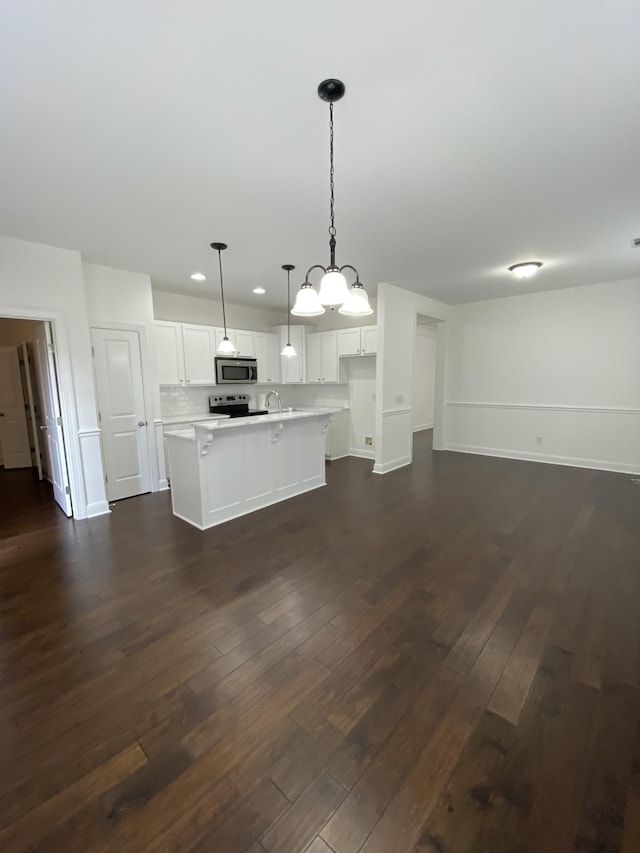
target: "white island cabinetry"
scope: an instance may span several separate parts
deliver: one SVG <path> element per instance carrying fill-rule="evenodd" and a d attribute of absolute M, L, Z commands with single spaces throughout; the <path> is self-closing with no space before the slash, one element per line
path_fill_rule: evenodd
<path fill-rule="evenodd" d="M 234 518 L 325 485 L 325 434 L 331 418 L 331 412 L 319 410 L 295 412 L 229 420 L 215 423 L 198 423 L 189 431 L 169 431 L 166 435 L 170 460 L 172 505 L 174 514 L 200 529 L 206 529 Z"/>

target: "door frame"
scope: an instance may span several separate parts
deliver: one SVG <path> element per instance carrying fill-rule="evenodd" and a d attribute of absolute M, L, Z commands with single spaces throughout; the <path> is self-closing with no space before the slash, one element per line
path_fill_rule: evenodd
<path fill-rule="evenodd" d="M 81 453 L 80 440 L 74 390 L 73 376 L 70 353 L 68 346 L 68 330 L 62 313 L 23 308 L 7 307 L 0 304 L 0 317 L 15 319 L 26 319 L 51 323 L 58 377 L 58 391 L 63 422 L 65 445 L 66 450 L 73 517 L 77 519 L 87 518 L 87 504 Z"/>

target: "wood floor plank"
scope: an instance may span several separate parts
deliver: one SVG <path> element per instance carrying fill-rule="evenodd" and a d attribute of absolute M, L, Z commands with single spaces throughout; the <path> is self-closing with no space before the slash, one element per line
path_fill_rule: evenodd
<path fill-rule="evenodd" d="M 315 836 L 320 828 L 334 811 L 346 795 L 345 789 L 323 770 L 312 782 L 299 798 L 271 828 L 262 839 L 262 846 L 270 853 L 290 853 L 295 850 L 302 851 Z"/>
<path fill-rule="evenodd" d="M 516 725 L 540 661 L 546 641 L 554 621 L 555 613 L 541 608 L 534 608 L 508 661 L 489 703 L 488 709 Z"/>
<path fill-rule="evenodd" d="M 345 459 L 327 465 L 328 486 L 206 531 L 198 531 L 171 515 L 169 493 L 150 494 L 114 504 L 109 515 L 76 523 L 61 515 L 49 488 L 25 471 L 0 471 L 0 849 L 75 853 L 187 852 L 251 853 L 630 853 L 640 847 L 640 610 L 640 492 L 627 475 L 444 452 L 431 453 L 429 431 L 414 435 L 414 463 L 383 478 L 372 474 L 368 460 Z"/>

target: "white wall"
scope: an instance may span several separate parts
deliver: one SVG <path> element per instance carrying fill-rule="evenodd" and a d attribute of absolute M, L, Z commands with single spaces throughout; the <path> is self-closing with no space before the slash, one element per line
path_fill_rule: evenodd
<path fill-rule="evenodd" d="M 203 298 L 162 291 L 152 290 L 153 314 L 156 320 L 217 326 L 223 326 L 222 303 L 214 298 Z M 231 304 L 225 302 L 227 328 L 266 331 L 272 326 L 288 322 L 286 312 Z"/>
<path fill-rule="evenodd" d="M 436 355 L 436 327 L 417 325 L 414 350 L 412 392 L 412 428 L 414 432 L 419 430 L 433 428 L 434 418 L 435 373 Z"/>
<path fill-rule="evenodd" d="M 90 349 L 90 338 L 80 253 L 0 236 L 0 316 L 47 319 L 53 321 L 64 431 L 69 465 L 70 484 L 74 515 L 80 518 L 109 512 L 104 487 Z"/>
<path fill-rule="evenodd" d="M 640 278 L 556 291 L 511 297 L 453 307 L 450 315 L 446 418 L 447 449 L 640 473 Z"/>
<path fill-rule="evenodd" d="M 148 434 L 153 492 L 167 487 L 162 436 L 160 397 L 156 374 L 156 366 L 153 303 L 151 281 L 148 275 L 83 262 L 83 271 L 90 327 L 123 328 L 138 331 L 140 338 L 146 417 L 149 425 Z"/>
<path fill-rule="evenodd" d="M 219 326 L 223 325 L 221 302 L 213 296 L 211 298 L 199 297 L 157 290 L 152 290 L 154 316 L 156 320 Z M 226 302 L 227 328 L 265 331 L 274 326 L 287 324 L 287 312 L 240 305 Z M 310 331 L 323 331 L 377 324 L 376 300 L 372 298 L 370 302 L 375 314 L 360 318 L 341 315 L 338 310 L 328 311 L 319 317 L 308 318 L 292 317 L 291 323 L 308 326 Z M 295 295 L 292 289 L 292 303 Z"/>
<path fill-rule="evenodd" d="M 436 333 L 436 359 L 434 433 L 434 449 L 441 449 L 442 435 L 442 414 L 444 398 L 446 331 L 449 306 L 407 290 L 383 283 L 378 286 L 378 338 L 376 392 L 376 450 L 374 472 L 381 474 L 410 463 L 412 458 L 412 382 L 414 347 L 418 313 L 438 322 Z"/>

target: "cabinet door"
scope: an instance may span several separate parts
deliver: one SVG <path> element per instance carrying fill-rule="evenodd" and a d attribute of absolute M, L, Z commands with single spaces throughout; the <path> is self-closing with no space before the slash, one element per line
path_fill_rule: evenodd
<path fill-rule="evenodd" d="M 214 331 L 215 343 L 215 350 L 218 355 L 217 350 L 224 337 L 224 329 L 216 327 L 213 331 Z M 227 329 L 227 336 L 232 343 L 237 352 L 236 346 L 235 335 L 234 331 L 230 329 Z"/>
<path fill-rule="evenodd" d="M 235 344 L 237 348 L 237 353 L 239 356 L 250 357 L 256 357 L 255 342 L 255 333 L 250 331 L 236 330 L 234 331 L 235 339 Z"/>
<path fill-rule="evenodd" d="M 181 324 L 160 322 L 155 324 L 156 361 L 157 377 L 159 385 L 174 385 L 183 384 L 185 379 L 185 372 L 183 352 L 183 341 L 182 328 Z"/>
<path fill-rule="evenodd" d="M 307 334 L 307 383 L 318 383 L 322 382 L 322 339 L 323 335 L 318 333 Z"/>
<path fill-rule="evenodd" d="M 337 336 L 337 332 L 327 332 L 320 335 L 321 343 L 322 381 L 328 383 L 338 383 L 338 371 Z"/>
<path fill-rule="evenodd" d="M 281 382 L 281 374 L 280 339 L 277 334 L 267 334 L 267 346 L 268 350 L 267 354 L 268 360 L 268 382 L 272 382 L 277 384 Z"/>
<path fill-rule="evenodd" d="M 338 336 L 338 356 L 354 356 L 360 354 L 361 345 L 360 328 L 355 329 L 339 330 L 337 334 Z"/>
<path fill-rule="evenodd" d="M 214 347 L 215 342 L 212 327 L 191 325 L 184 324 L 183 329 L 184 352 L 186 379 L 187 384 L 199 384 L 210 385 L 215 384 Z"/>
<path fill-rule="evenodd" d="M 373 326 L 361 328 L 361 345 L 362 354 L 375 354 L 377 351 L 377 327 Z"/>
<path fill-rule="evenodd" d="M 295 350 L 297 355 L 293 357 L 281 357 L 282 383 L 304 383 L 304 339 L 302 327 L 298 326 L 292 326 L 290 330 L 290 341 Z M 287 328 L 282 326 L 280 338 L 282 348 L 287 342 Z"/>

